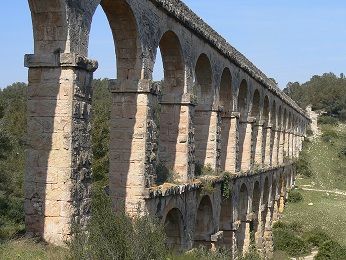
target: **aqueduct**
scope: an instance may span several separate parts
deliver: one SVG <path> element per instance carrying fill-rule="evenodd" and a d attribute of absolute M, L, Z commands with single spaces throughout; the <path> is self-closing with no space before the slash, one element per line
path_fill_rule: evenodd
<path fill-rule="evenodd" d="M 25 64 L 29 69 L 28 134 L 25 186 L 25 206 L 27 231 L 55 244 L 61 244 L 71 235 L 71 224 L 74 220 L 83 225 L 90 219 L 91 181 L 91 153 L 90 122 L 93 72 L 97 69 L 97 62 L 88 58 L 88 41 L 93 15 L 97 7 L 101 5 L 108 19 L 113 34 L 117 65 L 116 79 L 109 82 L 112 101 L 110 139 L 110 195 L 116 210 L 124 206 L 129 214 L 136 214 L 138 205 L 162 219 L 168 238 L 167 243 L 178 250 L 186 250 L 198 245 L 215 246 L 223 245 L 231 249 L 234 254 L 248 251 L 252 233 L 259 250 L 269 255 L 272 250 L 271 227 L 283 208 L 287 192 L 294 183 L 293 159 L 299 156 L 309 119 L 303 111 L 257 68 L 179 0 L 29 0 L 34 32 L 34 54 L 25 55 Z M 159 163 L 174 172 L 177 184 L 156 185 Z M 164 69 L 164 81 L 157 83 L 151 79 L 158 47 L 161 51 Z M 207 166 L 214 171 L 216 176 L 197 178 L 198 167 Z M 213 190 L 205 193 L 203 186 L 204 179 L 212 180 Z M 228 172 L 227 182 L 223 177 L 222 172 Z M 224 196 L 225 185 L 230 192 Z"/>

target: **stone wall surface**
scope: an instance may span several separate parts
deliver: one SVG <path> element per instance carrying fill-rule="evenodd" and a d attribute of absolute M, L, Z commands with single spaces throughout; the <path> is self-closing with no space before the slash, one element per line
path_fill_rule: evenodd
<path fill-rule="evenodd" d="M 222 245 L 229 247 L 234 254 L 248 251 L 250 243 L 250 232 L 255 232 L 255 244 L 263 255 L 270 256 L 272 249 L 271 225 L 282 213 L 287 192 L 294 184 L 293 159 L 299 156 L 310 119 L 293 101 L 280 91 L 272 81 L 197 16 L 183 2 L 176 0 L 29 0 L 33 23 L 35 54 L 25 55 L 25 64 L 29 70 L 28 124 L 28 143 L 25 182 L 25 212 L 28 233 L 40 236 L 50 243 L 61 244 L 70 238 L 73 222 L 85 226 L 91 216 L 90 202 L 91 198 L 92 158 L 90 133 L 92 100 L 91 82 L 98 63 L 87 58 L 89 35 L 93 15 L 98 5 L 102 6 L 114 37 L 117 66 L 117 78 L 109 81 L 109 88 L 112 99 L 110 126 L 110 143 L 109 192 L 115 210 L 124 210 L 131 215 L 137 214 L 139 207 L 161 218 L 166 227 L 167 244 L 179 250 L 186 250 L 201 244 L 213 248 Z M 162 82 L 153 82 L 152 75 L 158 49 L 160 47 L 165 77 Z M 163 169 L 170 175 L 163 185 L 158 185 Z M 205 192 L 206 183 L 212 183 L 213 190 Z"/>

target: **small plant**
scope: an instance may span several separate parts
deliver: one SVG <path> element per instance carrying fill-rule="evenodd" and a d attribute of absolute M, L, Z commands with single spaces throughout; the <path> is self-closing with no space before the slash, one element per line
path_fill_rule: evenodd
<path fill-rule="evenodd" d="M 178 184 L 177 180 L 178 178 L 178 174 L 172 169 L 168 169 L 164 164 L 160 163 L 158 163 L 156 167 L 156 176 L 157 174 L 156 183 L 157 185 L 161 185 L 165 183 L 169 183 Z"/>
<path fill-rule="evenodd" d="M 231 189 L 231 177 L 229 172 L 224 172 L 223 177 L 223 181 L 221 186 L 221 190 L 222 196 L 224 199 L 230 199 L 231 197 L 232 190 Z"/>
<path fill-rule="evenodd" d="M 202 163 L 197 162 L 195 165 L 195 175 L 196 177 L 203 176 L 213 176 L 217 175 L 217 172 L 212 168 L 210 164 L 204 165 L 200 164 Z"/>
<path fill-rule="evenodd" d="M 303 197 L 301 193 L 297 190 L 293 190 L 289 192 L 288 197 L 288 202 L 295 203 L 299 202 L 303 200 Z"/>
<path fill-rule="evenodd" d="M 209 179 L 204 178 L 202 179 L 201 180 L 201 189 L 202 195 L 210 194 L 214 193 L 215 189 L 213 181 Z"/>

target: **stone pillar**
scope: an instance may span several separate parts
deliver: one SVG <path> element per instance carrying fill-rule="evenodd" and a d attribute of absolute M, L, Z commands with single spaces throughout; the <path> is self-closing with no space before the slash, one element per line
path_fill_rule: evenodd
<path fill-rule="evenodd" d="M 271 166 L 272 162 L 271 163 L 272 158 L 271 149 L 272 145 L 271 147 L 272 126 L 268 124 L 265 128 L 264 126 L 264 135 L 266 135 L 266 138 L 263 140 L 266 142 L 263 142 L 264 152 L 264 165 L 267 166 Z"/>
<path fill-rule="evenodd" d="M 170 170 L 173 170 L 176 174 L 179 182 L 184 183 L 191 179 L 194 171 L 194 160 L 193 155 L 194 147 L 192 118 L 194 113 L 194 105 L 191 101 L 190 95 L 184 95 L 180 102 L 166 96 L 164 96 L 160 102 L 159 125 L 159 146 L 160 148 L 158 157 L 161 163 Z"/>
<path fill-rule="evenodd" d="M 124 210 L 131 215 L 137 214 L 139 206 L 143 206 L 145 188 L 153 185 L 156 180 L 155 170 L 157 154 L 157 127 L 159 114 L 158 109 L 157 90 L 150 80 L 125 81 L 113 80 L 110 83 L 110 90 L 113 98 L 112 105 L 110 129 L 110 171 L 109 175 L 110 189 L 110 195 L 112 199 L 115 210 Z"/>
<path fill-rule="evenodd" d="M 243 133 L 242 132 L 244 140 L 242 141 L 242 145 L 243 145 L 242 149 L 238 148 L 241 152 L 241 165 L 241 171 L 245 172 L 250 170 L 251 165 L 251 161 L 252 141 L 252 136 L 253 126 L 255 122 L 255 118 L 250 117 L 245 121 L 240 121 L 239 123 L 239 127 Z"/>
<path fill-rule="evenodd" d="M 221 170 L 223 170 L 232 173 L 236 173 L 237 147 L 237 136 L 238 126 L 239 114 L 234 112 L 230 114 L 222 113 L 221 140 Z"/>
<path fill-rule="evenodd" d="M 48 242 L 58 245 L 64 245 L 64 242 L 70 238 L 72 220 L 84 227 L 90 215 L 91 165 L 92 156 L 90 132 L 91 128 L 90 123 L 91 99 L 92 90 L 91 86 L 93 73 L 97 68 L 97 63 L 77 54 L 69 53 L 56 54 L 25 55 L 25 66 L 29 68 L 29 77 L 27 109 L 27 139 L 25 181 L 25 219 L 27 234 L 32 235 L 38 235 Z"/>
<path fill-rule="evenodd" d="M 254 128 L 254 133 L 258 134 L 256 135 L 258 136 L 253 139 L 257 141 L 252 145 L 254 145 L 254 149 L 253 150 L 255 151 L 254 158 L 254 162 L 256 166 L 262 167 L 263 157 L 263 153 L 262 155 L 263 149 L 263 128 L 264 122 L 262 121 L 258 121 L 260 122 L 255 123 Z"/>
<path fill-rule="evenodd" d="M 219 145 L 218 146 L 219 136 L 219 111 L 215 110 L 209 110 L 198 108 L 196 107 L 194 119 L 195 133 L 196 159 L 195 157 L 196 162 L 202 165 L 210 165 L 214 169 L 218 168 L 219 155 L 218 151 Z"/>

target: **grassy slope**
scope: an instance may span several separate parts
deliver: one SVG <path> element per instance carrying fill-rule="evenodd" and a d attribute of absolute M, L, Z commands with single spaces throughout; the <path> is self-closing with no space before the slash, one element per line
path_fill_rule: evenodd
<path fill-rule="evenodd" d="M 301 202 L 297 203 L 288 203 L 282 219 L 285 222 L 291 223 L 296 222 L 301 223 L 305 231 L 311 230 L 316 228 L 321 229 L 327 233 L 333 239 L 346 247 L 346 196 L 325 192 L 309 191 L 299 190 L 305 199 Z M 322 126 L 321 128 L 324 133 L 332 131 L 337 132 L 337 138 L 333 138 L 331 142 L 326 142 L 319 138 L 311 143 L 307 143 L 304 149 L 306 149 L 314 175 L 310 178 L 298 178 L 296 182 L 298 189 L 303 187 L 315 189 L 346 191 L 346 158 L 339 158 L 338 154 L 342 147 L 346 147 L 346 125 L 344 124 L 337 127 L 333 126 Z M 279 251 L 280 256 L 275 259 L 289 259 Z M 308 204 L 313 203 L 313 205 Z"/>
<path fill-rule="evenodd" d="M 5 260 L 42 260 L 48 259 L 53 260 L 64 260 L 68 259 L 68 254 L 67 250 L 58 247 L 48 246 L 42 243 L 36 243 L 34 240 L 20 239 L 18 240 L 13 240 L 9 241 L 4 244 L 0 245 L 0 259 Z"/>

